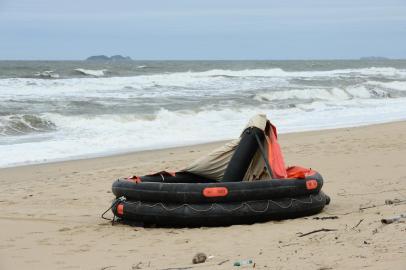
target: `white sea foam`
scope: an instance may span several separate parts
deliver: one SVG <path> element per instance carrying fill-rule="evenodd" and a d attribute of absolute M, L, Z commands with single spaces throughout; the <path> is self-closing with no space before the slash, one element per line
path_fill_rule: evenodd
<path fill-rule="evenodd" d="M 398 69 L 390 67 L 371 67 L 369 68 L 347 69 L 339 69 L 323 71 L 286 71 L 282 69 L 278 68 L 266 69 L 250 69 L 237 71 L 233 70 L 222 70 L 218 69 L 201 72 L 197 72 L 194 74 L 201 76 L 219 76 L 242 77 L 252 77 L 250 76 L 259 77 L 308 77 L 335 76 L 346 76 L 350 75 L 352 76 L 356 75 L 369 76 L 378 76 L 380 75 L 388 77 L 406 77 L 406 70 L 402 69 Z"/>
<path fill-rule="evenodd" d="M 406 81 L 399 81 L 383 82 L 369 81 L 368 84 L 378 86 L 382 88 L 398 90 L 399 91 L 406 91 Z"/>
<path fill-rule="evenodd" d="M 367 90 L 365 86 L 360 86 L 359 85 L 352 87 L 347 87 L 345 91 L 353 97 L 358 98 L 368 99 L 366 98 L 371 98 L 371 94 L 369 90 Z"/>
<path fill-rule="evenodd" d="M 376 88 L 367 88 L 368 84 L 363 85 L 359 85 L 349 86 L 341 88 L 336 87 L 332 88 L 308 88 L 287 90 L 273 91 L 268 91 L 264 93 L 255 94 L 254 99 L 260 101 L 276 101 L 293 99 L 296 100 L 314 100 L 337 101 L 352 99 L 360 99 L 381 98 L 385 98 L 389 96 L 389 92 L 382 89 Z M 386 84 L 383 88 L 388 88 Z"/>
<path fill-rule="evenodd" d="M 283 90 L 279 91 L 270 91 L 254 96 L 254 99 L 262 101 L 271 101 L 280 100 L 295 99 L 310 100 L 314 99 L 327 100 L 336 100 L 349 99 L 349 95 L 342 89 L 335 88 L 329 89 L 309 88 L 304 89 Z"/>
<path fill-rule="evenodd" d="M 183 96 L 192 94 L 197 96 L 211 94 L 216 95 L 260 88 L 273 87 L 288 85 L 287 79 L 274 78 L 243 80 L 232 80 L 219 77 L 203 77 L 199 76 L 195 77 L 184 73 L 180 74 L 176 73 L 175 74 L 126 77 L 94 78 L 80 78 L 53 80 L 29 79 L 24 78 L 0 79 L 0 97 L 11 96 L 27 96 L 40 99 L 47 96 L 60 96 L 64 97 L 71 96 L 96 97 L 106 97 L 110 96 L 116 98 L 143 97 L 148 97 Z"/>

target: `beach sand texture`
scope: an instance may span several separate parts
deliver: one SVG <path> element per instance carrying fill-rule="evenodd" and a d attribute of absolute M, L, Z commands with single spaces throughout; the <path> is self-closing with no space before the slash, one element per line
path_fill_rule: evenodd
<path fill-rule="evenodd" d="M 161 170 L 177 170 L 222 143 L 215 143 L 107 157 L 12 168 L 0 169 L 0 269 L 202 269 L 233 269 L 233 262 L 239 259 L 254 259 L 256 269 L 406 269 L 406 223 L 381 224 L 381 218 L 406 213 L 406 204 L 385 205 L 385 200 L 406 200 L 406 122 L 393 123 L 361 127 L 287 134 L 280 135 L 280 142 L 288 165 L 300 165 L 317 169 L 325 178 L 323 191 L 331 196 L 331 203 L 317 217 L 337 216 L 337 219 L 315 219 L 311 217 L 250 225 L 213 228 L 171 229 L 132 227 L 118 224 L 113 226 L 107 221 L 100 218 L 100 214 L 108 208 L 112 199 L 111 184 L 116 178 L 136 174 L 140 175 Z M 199 252 L 214 256 L 202 264 L 192 265 L 192 257 Z M 300 234 L 323 228 L 336 230 L 299 237 Z"/>

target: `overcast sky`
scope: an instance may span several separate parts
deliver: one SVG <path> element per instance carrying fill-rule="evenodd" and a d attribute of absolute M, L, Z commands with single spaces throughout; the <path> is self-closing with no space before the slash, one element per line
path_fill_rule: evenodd
<path fill-rule="evenodd" d="M 135 59 L 323 59 L 358 58 L 362 56 L 385 56 L 393 58 L 406 58 L 406 0 L 369 0 L 365 1 L 351 0 L 263 0 L 146 0 L 142 1 L 132 0 L 0 0 L 0 59 L 82 59 L 91 55 L 102 54 L 112 55 L 117 54 L 128 55 Z"/>

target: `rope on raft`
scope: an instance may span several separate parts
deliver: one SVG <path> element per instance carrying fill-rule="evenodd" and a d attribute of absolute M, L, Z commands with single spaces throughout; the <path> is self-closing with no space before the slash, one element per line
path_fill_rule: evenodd
<path fill-rule="evenodd" d="M 250 202 L 242 202 L 237 208 L 228 209 L 216 203 L 212 203 L 208 209 L 199 209 L 195 208 L 189 204 L 183 204 L 179 206 L 171 208 L 166 206 L 162 203 L 155 203 L 149 205 L 140 201 L 134 202 L 126 201 L 127 204 L 136 204 L 140 205 L 144 204 L 144 206 L 151 208 L 158 206 L 162 207 L 164 209 L 169 212 L 174 211 L 181 208 L 186 207 L 195 211 L 196 212 L 207 212 L 212 210 L 216 207 L 222 208 L 224 211 L 231 212 L 236 211 L 246 206 L 253 212 L 258 213 L 265 213 L 269 208 L 271 202 L 281 208 L 286 209 L 291 208 L 295 200 L 304 204 L 312 204 L 313 200 L 318 201 L 323 201 L 323 197 L 319 195 L 315 196 L 310 194 L 310 200 L 306 201 L 292 198 L 288 205 L 284 205 L 276 202 L 272 200 L 267 200 L 267 206 L 262 210 L 257 210 L 251 207 Z"/>

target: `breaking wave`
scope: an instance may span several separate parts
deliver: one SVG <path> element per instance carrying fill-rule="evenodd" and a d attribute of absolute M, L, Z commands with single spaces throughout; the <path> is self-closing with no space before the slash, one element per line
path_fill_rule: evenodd
<path fill-rule="evenodd" d="M 100 77 L 104 76 L 107 70 L 106 69 L 98 70 L 94 70 L 78 68 L 74 70 L 80 74 L 87 76 Z"/>
<path fill-rule="evenodd" d="M 393 91 L 378 88 L 374 87 L 373 88 L 363 85 L 354 86 L 345 88 L 314 88 L 296 89 L 288 90 L 272 91 L 268 91 L 264 93 L 259 93 L 253 96 L 253 99 L 262 102 L 266 101 L 269 102 L 274 101 L 293 100 L 299 102 L 301 101 L 299 100 L 306 101 L 322 100 L 327 101 L 337 101 L 355 99 L 387 98 L 394 97 Z M 406 94 L 398 94 L 397 97 L 406 97 Z"/>
<path fill-rule="evenodd" d="M 36 77 L 38 77 L 46 79 L 56 79 L 60 77 L 61 76 L 57 73 L 54 72 L 56 71 L 50 70 L 46 70 L 41 72 L 37 72 L 33 75 Z"/>
<path fill-rule="evenodd" d="M 226 70 L 216 69 L 203 72 L 196 72 L 195 75 L 216 77 L 218 76 L 235 77 L 305 77 L 309 78 L 313 77 L 332 76 L 353 76 L 357 75 L 366 76 L 378 76 L 401 77 L 405 78 L 406 74 L 406 69 L 398 69 L 390 67 L 372 67 L 368 68 L 348 69 L 341 69 L 322 71 L 286 71 L 282 69 L 278 68 L 268 69 L 250 69 L 237 71 L 233 70 Z"/>
<path fill-rule="evenodd" d="M 36 115 L 23 114 L 25 115 L 18 115 L 0 116 L 0 136 L 7 136 L 26 135 L 32 133 L 39 133 L 48 132 L 56 130 L 56 125 L 51 121 Z"/>

